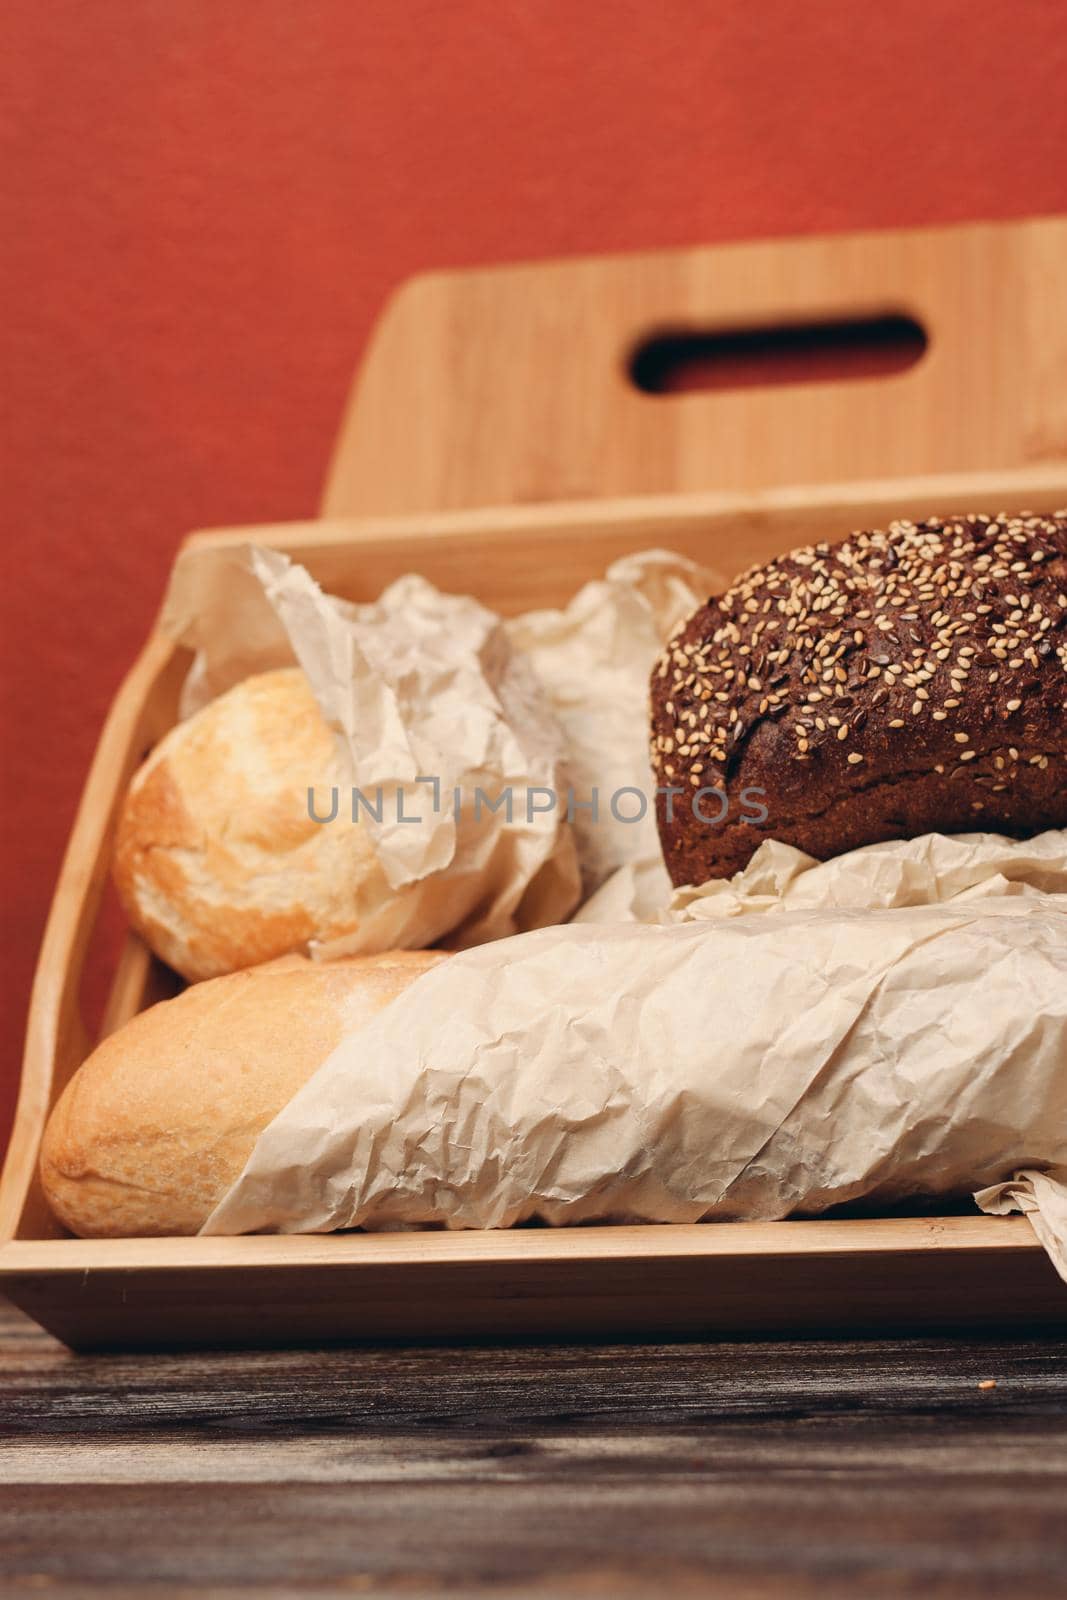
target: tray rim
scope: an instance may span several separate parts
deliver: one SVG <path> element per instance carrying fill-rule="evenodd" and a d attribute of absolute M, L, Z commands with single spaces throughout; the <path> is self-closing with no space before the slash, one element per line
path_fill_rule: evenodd
<path fill-rule="evenodd" d="M 974 1251 L 1042 1251 L 1025 1216 L 925 1216 L 915 1217 L 826 1218 L 681 1224 L 577 1225 L 573 1227 L 475 1230 L 100 1239 L 11 1240 L 0 1249 L 0 1282 L 34 1272 L 78 1276 L 93 1270 L 167 1272 L 189 1268 L 226 1272 L 242 1267 L 301 1270 L 306 1268 L 405 1267 L 507 1263 L 532 1267 L 558 1261 L 714 1260 L 729 1257 L 857 1256 Z"/>
<path fill-rule="evenodd" d="M 458 534 L 491 540 L 500 536 L 502 522 L 515 532 L 529 531 L 563 538 L 579 528 L 604 531 L 622 526 L 628 533 L 644 533 L 709 519 L 737 518 L 743 520 L 790 514 L 817 514 L 847 519 L 854 507 L 914 500 L 925 514 L 961 512 L 961 495 L 993 511 L 1014 510 L 1011 495 L 1067 496 L 1067 461 L 1054 461 L 978 473 L 963 471 L 823 484 L 792 485 L 751 491 L 695 491 L 610 498 L 568 500 L 419 513 L 371 513 L 239 526 L 210 525 L 190 532 L 180 544 L 178 554 L 188 548 L 233 547 L 253 540 L 295 553 L 373 543 L 387 537 L 417 548 Z M 829 530 L 841 534 L 845 523 Z M 1067 498 L 1055 506 L 1067 508 Z"/>

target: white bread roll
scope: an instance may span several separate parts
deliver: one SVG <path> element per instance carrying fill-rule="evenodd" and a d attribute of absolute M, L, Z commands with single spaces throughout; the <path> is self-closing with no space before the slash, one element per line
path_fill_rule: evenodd
<path fill-rule="evenodd" d="M 390 887 L 367 830 L 342 802 L 335 822 L 318 823 L 308 814 L 307 789 L 316 789 L 316 814 L 329 815 L 331 786 L 348 791 L 334 737 L 298 668 L 286 668 L 248 678 L 169 732 L 135 775 L 120 816 L 114 858 L 114 878 L 129 920 L 153 951 L 189 981 L 217 976 L 322 942 L 358 934 L 360 951 L 427 947 L 457 926 L 479 886 L 454 883 L 445 872 L 398 890 Z"/>
<path fill-rule="evenodd" d="M 148 1009 L 101 1043 L 73 1076 L 53 1109 L 42 1144 L 40 1172 L 44 1193 L 58 1220 L 82 1238 L 194 1234 L 241 1171 L 258 1136 L 345 1036 L 363 1026 L 424 972 L 447 958 L 443 953 L 402 951 L 319 964 L 296 955 L 194 986 L 178 997 Z"/>

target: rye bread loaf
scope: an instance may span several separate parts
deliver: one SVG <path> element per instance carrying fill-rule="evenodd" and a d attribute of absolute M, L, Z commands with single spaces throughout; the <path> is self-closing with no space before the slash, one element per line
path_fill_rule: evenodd
<path fill-rule="evenodd" d="M 743 868 L 764 838 L 776 838 L 821 860 L 870 843 L 928 833 L 994 832 L 1020 838 L 1067 822 L 1067 515 L 961 516 L 892 524 L 885 532 L 858 532 L 837 544 L 819 543 L 751 570 L 676 629 L 653 670 L 651 685 L 651 760 L 658 787 L 657 813 L 666 866 L 676 886 L 728 876 Z"/>
<path fill-rule="evenodd" d="M 176 998 L 153 1006 L 103 1041 L 75 1073 L 52 1110 L 41 1147 L 40 1172 L 44 1194 L 59 1221 L 82 1238 L 195 1234 L 242 1168 L 258 1136 L 347 1034 L 364 1025 L 423 973 L 447 958 L 443 953 L 394 951 L 319 964 L 296 955 L 195 985 Z"/>

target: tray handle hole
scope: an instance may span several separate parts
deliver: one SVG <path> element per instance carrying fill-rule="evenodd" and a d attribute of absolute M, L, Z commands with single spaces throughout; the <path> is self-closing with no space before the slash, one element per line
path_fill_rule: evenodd
<path fill-rule="evenodd" d="M 929 344 L 926 331 L 915 318 L 898 312 L 866 317 L 725 329 L 664 328 L 643 339 L 631 352 L 627 364 L 629 378 L 638 390 L 655 396 L 882 377 L 906 371 L 920 360 Z"/>

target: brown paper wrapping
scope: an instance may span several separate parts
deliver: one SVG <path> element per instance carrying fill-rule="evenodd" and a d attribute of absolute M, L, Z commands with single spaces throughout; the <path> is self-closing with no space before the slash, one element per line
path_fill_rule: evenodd
<path fill-rule="evenodd" d="M 534 1218 L 556 1224 L 601 1220 L 661 1222 L 783 1217 L 860 1199 L 889 1203 L 915 1196 L 957 1196 L 1009 1180 L 1017 1170 L 1067 1166 L 1067 897 L 1044 890 L 1067 875 L 1067 835 L 1057 832 L 1022 845 L 986 836 L 923 839 L 843 856 L 823 879 L 826 897 L 734 915 L 694 916 L 692 898 L 671 924 L 555 927 L 467 952 L 424 977 L 367 1028 L 345 1040 L 261 1137 L 244 1172 L 206 1225 L 209 1232 L 414 1226 L 499 1227 Z M 770 845 L 748 871 L 764 887 L 771 860 L 788 886 L 823 869 Z M 850 903 L 880 882 L 874 908 Z"/>

